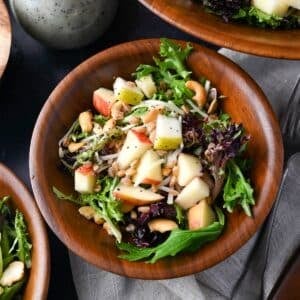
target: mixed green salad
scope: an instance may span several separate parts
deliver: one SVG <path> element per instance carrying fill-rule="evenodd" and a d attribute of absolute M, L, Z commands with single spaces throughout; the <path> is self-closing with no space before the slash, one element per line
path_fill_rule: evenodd
<path fill-rule="evenodd" d="M 300 0 L 200 0 L 194 0 L 198 2 L 202 2 L 207 11 L 221 16 L 226 22 L 231 21 L 241 21 L 258 27 L 269 28 L 284 28 L 289 29 L 296 28 L 300 28 L 300 15 L 299 11 L 300 7 Z"/>
<path fill-rule="evenodd" d="M 31 245 L 29 241 L 27 228 L 24 219 L 23 214 L 17 210 L 15 211 L 8 206 L 9 197 L 5 197 L 0 200 L 0 300 L 18 299 L 22 299 L 22 288 L 26 282 L 28 273 L 31 266 Z"/>
<path fill-rule="evenodd" d="M 161 39 L 159 57 L 154 57 L 153 65 L 139 65 L 131 81 L 120 77 L 115 79 L 112 89 L 101 87 L 93 93 L 93 108 L 80 114 L 73 124 L 59 142 L 59 156 L 62 164 L 74 177 L 74 185 L 77 195 L 67 195 L 53 186 L 53 191 L 59 199 L 71 201 L 79 205 L 79 213 L 86 218 L 102 226 L 111 235 L 115 237 L 117 247 L 124 251 L 120 257 L 132 261 L 144 259 L 152 263 L 163 257 L 176 255 L 181 252 L 198 250 L 203 244 L 218 239 L 225 225 L 224 210 L 230 213 L 240 208 L 251 217 L 251 208 L 255 203 L 252 187 L 248 178 L 249 162 L 243 157 L 249 137 L 241 124 L 234 123 L 228 115 L 221 111 L 221 103 L 225 97 L 221 95 L 207 78 L 195 78 L 185 63 L 193 49 L 189 43 L 184 48 L 167 39 Z"/>

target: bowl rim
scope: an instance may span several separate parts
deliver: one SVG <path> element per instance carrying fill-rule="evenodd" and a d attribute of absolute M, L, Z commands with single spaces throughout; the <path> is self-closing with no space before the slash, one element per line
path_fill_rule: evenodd
<path fill-rule="evenodd" d="M 254 226 L 247 230 L 247 236 L 245 236 L 231 249 L 223 252 L 221 258 L 216 258 L 205 267 L 201 269 L 197 268 L 197 264 L 193 264 L 192 270 L 182 269 L 175 274 L 166 276 L 159 273 L 155 276 L 145 273 L 141 274 L 136 268 L 128 272 L 119 267 L 98 259 L 91 252 L 87 251 L 72 237 L 68 234 L 64 235 L 62 229 L 58 227 L 48 207 L 46 198 L 40 186 L 46 187 L 45 182 L 41 183 L 40 176 L 44 176 L 39 164 L 40 160 L 39 144 L 44 121 L 50 113 L 56 102 L 60 102 L 59 98 L 56 97 L 60 89 L 65 87 L 80 77 L 81 69 L 86 70 L 86 64 L 92 64 L 109 54 L 113 56 L 119 51 L 120 47 L 137 45 L 146 51 L 147 45 L 155 43 L 159 43 L 159 39 L 144 39 L 124 43 L 111 47 L 92 56 L 80 64 L 64 77 L 52 92 L 41 110 L 35 125 L 31 141 L 29 158 L 31 185 L 38 205 L 43 216 L 50 228 L 69 249 L 88 262 L 99 268 L 121 275 L 134 278 L 147 279 L 161 279 L 174 278 L 192 274 L 203 270 L 213 266 L 228 257 L 235 252 L 248 241 L 263 223 L 272 207 L 275 201 L 279 186 L 273 190 L 273 200 L 267 203 L 263 214 L 260 212 Z M 263 92 L 251 77 L 237 65 L 227 58 L 212 50 L 194 43 L 191 43 L 196 50 L 204 52 L 214 59 L 217 59 L 236 73 L 247 84 L 250 89 L 255 91 L 257 98 L 256 104 L 264 113 L 268 121 L 270 128 L 274 129 L 274 134 L 269 139 L 272 145 L 277 145 L 276 154 L 271 157 L 276 159 L 276 164 L 274 159 L 269 159 L 272 171 L 276 170 L 274 180 L 280 182 L 282 176 L 283 162 L 283 147 L 281 135 L 278 122 L 274 112 Z M 181 43 L 186 43 L 186 41 L 172 40 Z"/>
<path fill-rule="evenodd" d="M 300 59 L 300 41 L 297 47 L 291 47 L 283 43 L 277 44 L 266 44 L 260 41 L 253 41 L 252 39 L 240 38 L 237 37 L 228 30 L 219 30 L 217 25 L 221 25 L 221 18 L 217 16 L 213 17 L 220 19 L 220 23 L 213 27 L 206 24 L 198 24 L 196 25 L 186 21 L 183 14 L 178 18 L 175 19 L 170 13 L 165 13 L 161 10 L 164 5 L 164 0 L 137 0 L 156 15 L 168 23 L 193 36 L 216 45 L 220 47 L 224 47 L 244 53 L 266 57 L 282 59 L 289 59 L 291 60 Z M 258 31 L 264 31 L 273 34 L 276 30 L 270 30 L 257 27 L 251 26 Z M 286 29 L 285 32 L 300 32 L 300 29 Z M 247 27 L 251 25 L 242 24 Z M 277 29 L 277 32 L 283 30 Z M 288 42 L 289 38 L 285 40 Z M 232 21 L 230 24 L 234 24 Z"/>
<path fill-rule="evenodd" d="M 25 284 L 25 299 L 38 300 L 47 298 L 50 279 L 50 251 L 45 223 L 35 202 L 32 196 L 22 181 L 7 167 L 4 164 L 0 163 L 0 181 L 17 195 L 17 197 L 11 197 L 12 203 L 22 203 L 24 208 L 25 209 L 20 209 L 25 216 L 25 220 L 32 229 L 32 233 L 29 233 L 31 237 L 35 234 L 35 244 L 33 245 L 36 255 L 36 263 L 35 276 L 38 282 L 35 282 L 33 292 L 34 293 L 26 294 L 27 286 Z M 29 282 L 31 275 L 30 273 L 27 283 Z M 28 217 L 34 215 L 34 217 Z M 40 255 L 41 253 L 46 255 Z"/>
<path fill-rule="evenodd" d="M 2 20 L 3 22 L 0 27 L 0 51 L 4 53 L 5 54 L 1 54 L 0 59 L 0 80 L 5 70 L 8 62 L 11 48 L 12 38 L 12 29 L 8 11 L 6 6 L 3 0 L 0 0 L 0 13 L 3 13 L 4 19 Z M 1 35 L 2 30 L 6 36 L 5 37 Z M 4 31 L 2 28 L 7 28 L 8 32 L 4 29 Z"/>

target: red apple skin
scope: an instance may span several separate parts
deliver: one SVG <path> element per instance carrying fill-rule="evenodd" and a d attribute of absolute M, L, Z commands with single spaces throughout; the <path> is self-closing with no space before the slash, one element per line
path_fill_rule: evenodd
<path fill-rule="evenodd" d="M 152 145 L 152 142 L 150 140 L 144 133 L 136 131 L 137 130 L 132 129 L 131 131 L 134 133 L 139 140 L 141 142 L 145 144 L 149 144 Z"/>
<path fill-rule="evenodd" d="M 78 172 L 79 172 L 84 175 L 94 175 L 94 173 L 93 166 L 90 164 L 85 164 L 87 165 L 83 165 L 77 169 L 75 170 Z"/>
<path fill-rule="evenodd" d="M 109 117 L 111 114 L 111 108 L 113 104 L 115 101 L 115 99 L 111 98 L 104 98 L 100 91 L 99 90 L 95 90 L 93 96 L 93 105 L 97 112 L 103 115 L 104 116 Z"/>
<path fill-rule="evenodd" d="M 161 197 L 161 199 L 153 200 L 142 200 L 134 198 L 124 194 L 117 191 L 114 191 L 113 193 L 114 197 L 120 200 L 125 204 L 125 203 L 128 204 L 135 206 L 142 206 L 153 203 L 157 202 L 161 200 L 164 197 Z"/>

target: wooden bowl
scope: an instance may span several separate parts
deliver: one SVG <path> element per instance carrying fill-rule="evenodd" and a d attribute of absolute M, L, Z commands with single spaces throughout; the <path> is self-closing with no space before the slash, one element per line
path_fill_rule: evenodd
<path fill-rule="evenodd" d="M 253 136 L 249 146 L 249 154 L 254 160 L 252 175 L 257 203 L 253 210 L 254 218 L 246 217 L 244 213 L 235 213 L 227 217 L 227 224 L 225 232 L 218 240 L 207 245 L 197 252 L 164 259 L 154 264 L 139 262 L 129 262 L 118 258 L 118 252 L 113 238 L 97 225 L 80 216 L 76 206 L 66 201 L 56 199 L 52 191 L 53 185 L 67 194 L 73 193 L 73 180 L 67 172 L 61 171 L 58 153 L 58 142 L 73 122 L 82 111 L 92 107 L 92 92 L 100 86 L 111 88 L 115 76 L 129 77 L 140 63 L 152 63 L 152 57 L 158 53 L 159 39 L 143 40 L 122 44 L 97 54 L 83 63 L 70 73 L 55 89 L 45 104 L 38 118 L 33 134 L 30 151 L 30 165 L 31 181 L 35 197 L 42 213 L 48 224 L 66 246 L 79 256 L 98 267 L 125 276 L 147 279 L 157 279 L 177 277 L 201 271 L 223 260 L 242 246 L 256 231 L 269 213 L 275 198 L 281 180 L 283 156 L 282 140 L 278 123 L 266 98 L 260 89 L 250 77 L 236 65 L 224 57 L 210 50 L 194 44 L 194 50 L 187 63 L 197 78 L 200 74 L 210 79 L 215 86 L 228 98 L 224 103 L 224 110 L 230 113 L 234 120 L 243 123 L 247 131 Z"/>
<path fill-rule="evenodd" d="M 169 23 L 194 36 L 217 45 L 239 51 L 257 55 L 277 58 L 294 59 L 300 59 L 300 29 L 288 30 L 277 30 L 257 28 L 246 24 L 240 24 L 232 22 L 225 23 L 222 18 L 206 12 L 202 5 L 191 0 L 138 0 L 156 14 Z"/>
<path fill-rule="evenodd" d="M 47 295 L 50 276 L 50 259 L 48 241 L 45 225 L 33 198 L 24 185 L 12 172 L 0 163 L 0 198 L 7 196 L 11 196 L 10 202 L 14 207 L 19 209 L 24 215 L 25 220 L 27 224 L 32 245 L 32 265 L 29 276 L 22 299 L 27 300 L 40 300 L 47 299 Z"/>
<path fill-rule="evenodd" d="M 11 26 L 9 17 L 8 12 L 4 3 L 3 0 L 0 0 L 0 78 L 1 78 L 7 64 L 10 52 L 11 44 Z"/>

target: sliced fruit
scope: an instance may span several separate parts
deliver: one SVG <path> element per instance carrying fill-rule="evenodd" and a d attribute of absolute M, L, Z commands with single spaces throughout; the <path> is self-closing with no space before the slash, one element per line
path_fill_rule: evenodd
<path fill-rule="evenodd" d="M 123 213 L 127 213 L 131 211 L 135 206 L 131 204 L 125 203 L 127 202 L 122 202 L 121 208 L 120 208 Z"/>
<path fill-rule="evenodd" d="M 170 150 L 177 149 L 180 145 L 182 142 L 182 138 L 181 123 L 178 118 L 169 117 L 162 115 L 158 115 L 156 123 L 156 134 L 154 144 L 154 148 L 158 150 Z"/>
<path fill-rule="evenodd" d="M 87 164 L 89 165 L 84 165 L 75 170 L 74 180 L 75 184 L 75 190 L 80 193 L 92 193 L 94 189 L 96 182 L 96 175 L 91 164 Z"/>
<path fill-rule="evenodd" d="M 287 14 L 290 4 L 291 0 L 252 0 L 252 5 L 257 8 L 266 13 L 272 15 L 272 14 L 283 17 L 284 16 Z"/>
<path fill-rule="evenodd" d="M 135 178 L 134 177 L 135 186 L 139 185 L 141 183 L 158 185 L 162 180 L 162 176 L 161 165 L 163 162 L 155 151 L 151 150 L 147 150 L 143 155 L 141 159 L 137 168 L 137 172 Z"/>
<path fill-rule="evenodd" d="M 151 98 L 157 91 L 157 89 L 151 74 L 150 75 L 144 76 L 140 78 L 135 81 L 137 86 L 140 88 L 147 98 Z"/>
<path fill-rule="evenodd" d="M 139 206 L 148 204 L 160 201 L 164 197 L 161 195 L 153 192 L 140 187 L 128 186 L 123 184 L 119 184 L 115 189 L 113 192 L 113 194 L 117 199 L 121 200 L 125 203 L 134 205 Z"/>
<path fill-rule="evenodd" d="M 202 169 L 202 166 L 200 160 L 196 157 L 195 156 L 183 153 L 180 153 L 178 159 L 178 175 L 177 180 L 179 185 L 182 186 L 186 186 L 194 177 L 199 176 Z"/>
<path fill-rule="evenodd" d="M 98 90 L 94 91 L 93 98 L 93 105 L 97 112 L 107 117 L 110 116 L 111 112 L 111 108 L 113 104 L 116 100 L 116 98 L 113 91 L 105 88 L 99 88 Z"/>
<path fill-rule="evenodd" d="M 168 231 L 172 231 L 174 229 L 178 228 L 178 227 L 177 223 L 171 220 L 167 219 L 155 219 L 148 222 L 148 226 L 151 232 L 156 231 L 163 233 Z"/>
<path fill-rule="evenodd" d="M 125 141 L 119 154 L 117 161 L 121 169 L 125 169 L 129 167 L 130 163 L 137 159 L 139 159 L 146 151 L 152 147 L 152 144 L 148 137 L 143 133 L 136 131 L 132 129 L 128 133 L 126 137 Z"/>
<path fill-rule="evenodd" d="M 144 96 L 143 92 L 138 88 L 134 82 L 130 82 L 125 80 L 122 78 L 118 77 L 115 81 L 113 86 L 114 88 L 114 94 L 116 98 L 126 104 L 135 105 L 139 104 L 143 98 Z"/>
<path fill-rule="evenodd" d="M 90 133 L 93 129 L 93 116 L 91 112 L 90 111 L 87 111 L 80 113 L 78 120 L 79 122 L 79 124 L 81 128 L 82 132 Z"/>
<path fill-rule="evenodd" d="M 199 229 L 201 228 L 206 227 L 213 223 L 216 219 L 215 213 L 211 207 L 208 203 L 206 199 L 203 199 L 196 205 L 189 209 L 187 216 L 189 228 L 191 230 Z"/>
<path fill-rule="evenodd" d="M 198 202 L 203 199 L 208 197 L 210 192 L 209 187 L 203 180 L 198 177 L 195 177 L 180 193 L 177 197 L 175 201 L 176 203 L 184 209 L 188 209 L 193 206 Z"/>

